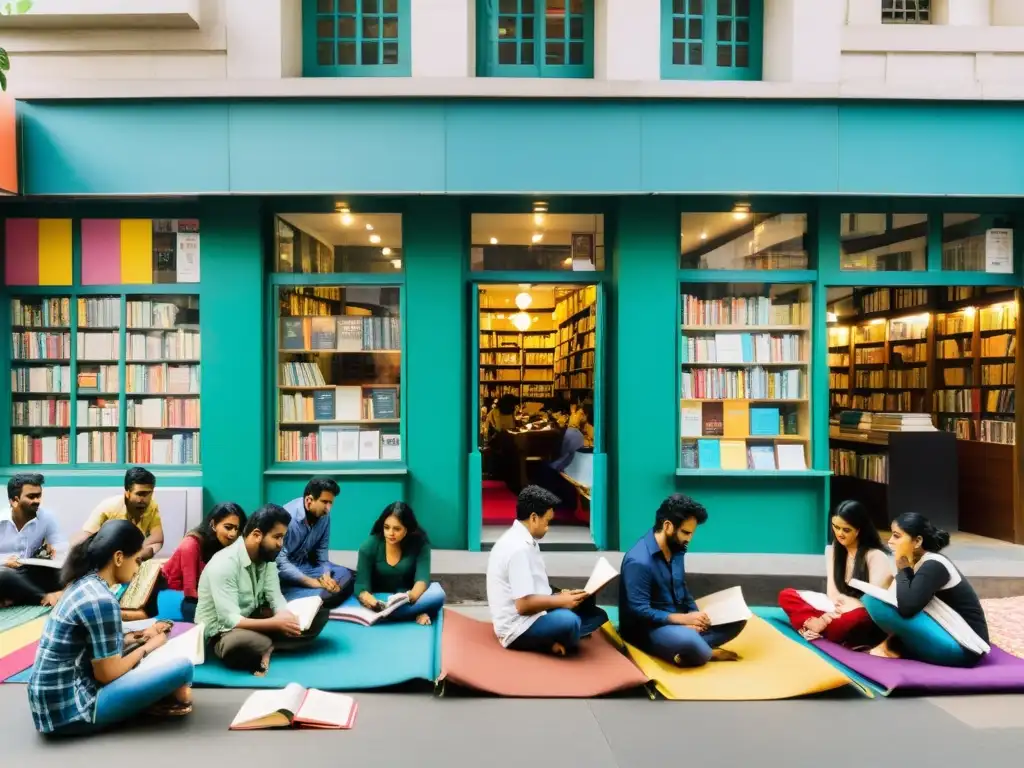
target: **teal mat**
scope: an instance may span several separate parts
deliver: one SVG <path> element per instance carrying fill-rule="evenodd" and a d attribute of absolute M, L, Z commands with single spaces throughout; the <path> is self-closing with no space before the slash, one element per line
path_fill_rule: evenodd
<path fill-rule="evenodd" d="M 330 621 L 314 645 L 305 651 L 273 654 L 268 674 L 261 678 L 251 674 L 227 669 L 208 651 L 205 664 L 195 667 L 194 687 L 259 688 L 280 688 L 292 682 L 322 690 L 349 691 L 383 688 L 418 680 L 434 681 L 439 674 L 442 618 L 440 614 L 438 620 L 428 627 L 406 622 L 366 627 L 346 622 Z"/>
<path fill-rule="evenodd" d="M 50 607 L 36 606 L 18 606 L 0 609 L 0 633 L 15 628 L 44 615 L 50 611 Z"/>
<path fill-rule="evenodd" d="M 27 684 L 33 669 L 31 667 L 9 678 L 4 682 L 5 684 L 16 683 Z"/>

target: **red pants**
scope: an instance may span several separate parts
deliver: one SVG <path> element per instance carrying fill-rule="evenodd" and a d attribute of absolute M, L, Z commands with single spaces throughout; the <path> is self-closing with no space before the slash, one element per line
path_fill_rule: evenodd
<path fill-rule="evenodd" d="M 866 609 L 858 608 L 852 611 L 842 614 L 828 625 L 822 635 L 826 640 L 846 646 L 856 646 L 872 644 L 880 633 L 874 625 Z M 805 602 L 796 589 L 788 588 L 779 593 L 779 605 L 785 611 L 794 629 L 801 630 L 808 619 L 822 616 L 823 612 L 815 609 Z"/>

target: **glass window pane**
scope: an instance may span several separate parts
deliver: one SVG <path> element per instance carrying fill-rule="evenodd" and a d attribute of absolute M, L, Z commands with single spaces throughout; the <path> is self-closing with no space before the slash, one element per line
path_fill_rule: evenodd
<path fill-rule="evenodd" d="M 562 65 L 566 63 L 565 56 L 565 44 L 560 42 L 549 42 L 545 45 L 546 57 L 546 63 L 549 65 Z"/>
<path fill-rule="evenodd" d="M 333 55 L 333 50 L 334 46 L 330 43 L 321 42 L 317 44 L 317 64 L 323 66 L 330 66 L 334 64 Z"/>
<path fill-rule="evenodd" d="M 718 15 L 723 16 L 728 16 L 732 15 L 733 7 L 733 0 L 718 0 L 717 5 Z"/>
<path fill-rule="evenodd" d="M 394 42 L 385 42 L 383 45 L 383 64 L 388 65 L 398 64 L 398 44 Z"/>
<path fill-rule="evenodd" d="M 340 212 L 335 214 L 282 214 L 277 220 L 275 272 L 296 274 L 379 273 L 393 274 L 402 268 L 402 218 L 400 214 L 365 214 Z"/>
<path fill-rule="evenodd" d="M 317 20 L 316 27 L 317 32 L 316 33 L 318 38 L 322 38 L 333 39 L 335 32 L 335 26 L 333 18 L 322 18 Z"/>
<path fill-rule="evenodd" d="M 689 0 L 688 9 L 690 14 L 702 15 L 704 11 L 704 0 Z"/>
<path fill-rule="evenodd" d="M 518 12 L 518 4 L 517 0 L 500 0 L 498 8 L 500 14 L 514 14 Z"/>
<path fill-rule="evenodd" d="M 692 43 L 688 45 L 689 55 L 689 59 L 687 63 L 691 65 L 703 65 L 703 45 L 700 43 Z"/>
<path fill-rule="evenodd" d="M 811 424 L 809 367 L 811 351 L 811 289 L 809 285 L 711 283 L 681 285 L 680 404 L 680 467 L 686 469 L 727 470 L 802 470 L 810 466 Z"/>
<path fill-rule="evenodd" d="M 721 67 L 728 67 L 732 65 L 732 48 L 727 45 L 717 45 L 717 65 Z"/>
<path fill-rule="evenodd" d="M 517 58 L 517 44 L 514 42 L 499 42 L 498 47 L 498 63 L 504 65 L 514 65 L 518 63 Z"/>
<path fill-rule="evenodd" d="M 733 38 L 732 29 L 732 22 L 729 20 L 719 20 L 717 23 L 717 41 L 721 43 L 724 42 L 731 42 Z"/>
<path fill-rule="evenodd" d="M 352 39 L 356 38 L 356 20 L 354 16 L 343 16 L 339 18 L 338 25 L 338 34 L 339 38 Z"/>
<path fill-rule="evenodd" d="M 927 232 L 927 214 L 871 214 L 843 214 L 841 226 L 841 269 L 852 271 L 921 271 L 926 269 Z"/>
<path fill-rule="evenodd" d="M 750 212 L 745 206 L 739 206 L 735 212 L 715 213 L 683 213 L 681 219 L 681 269 L 719 269 L 742 270 L 778 269 L 807 269 L 809 264 L 807 240 L 808 226 L 806 214 L 771 214 Z"/>
<path fill-rule="evenodd" d="M 385 13 L 395 14 L 398 13 L 398 0 L 384 0 L 383 9 Z"/>
<path fill-rule="evenodd" d="M 278 325 L 277 461 L 340 462 L 391 460 L 400 461 L 404 453 L 400 435 L 401 357 L 402 344 L 398 286 L 335 285 L 331 286 L 282 286 L 277 289 L 280 318 Z"/>
<path fill-rule="evenodd" d="M 601 214 L 551 214 L 539 208 L 537 213 L 509 214 L 473 214 L 471 226 L 471 270 L 478 271 L 534 270 L 541 271 L 603 271 L 605 259 L 604 222 Z"/>
<path fill-rule="evenodd" d="M 569 43 L 569 59 L 568 63 L 571 65 L 583 65 L 585 58 L 585 51 L 583 43 Z"/>
<path fill-rule="evenodd" d="M 685 57 L 686 53 L 684 44 L 680 43 L 673 43 L 672 48 L 672 63 L 675 65 L 685 65 L 686 63 Z"/>
<path fill-rule="evenodd" d="M 545 35 L 548 40 L 562 40 L 565 36 L 565 28 L 563 19 L 559 17 L 553 19 L 549 17 L 546 21 L 545 30 Z"/>
<path fill-rule="evenodd" d="M 517 21 L 516 17 L 500 17 L 499 20 L 498 35 L 500 39 L 508 39 L 517 37 Z"/>
<path fill-rule="evenodd" d="M 584 18 L 575 16 L 570 19 L 569 28 L 569 37 L 573 40 L 584 40 Z"/>
<path fill-rule="evenodd" d="M 342 13 L 351 13 L 353 14 L 357 12 L 357 0 L 337 0 L 338 6 L 338 11 Z"/>
<path fill-rule="evenodd" d="M 357 63 L 356 48 L 356 43 L 340 43 L 337 47 L 337 65 L 354 65 Z"/>
<path fill-rule="evenodd" d="M 362 0 L 361 7 L 361 11 L 365 14 L 374 14 L 378 13 L 380 0 Z"/>
<path fill-rule="evenodd" d="M 749 58 L 749 47 L 746 45 L 738 45 L 735 50 L 735 66 L 740 67 L 749 67 L 750 63 Z"/>
<path fill-rule="evenodd" d="M 397 40 L 399 33 L 399 26 L 400 22 L 398 18 L 385 18 L 383 26 L 383 38 L 390 40 Z"/>
<path fill-rule="evenodd" d="M 364 39 L 378 38 L 381 33 L 378 17 L 364 17 L 362 25 L 362 35 Z"/>
<path fill-rule="evenodd" d="M 521 38 L 525 40 L 533 40 L 535 37 L 535 21 L 533 17 L 528 16 L 521 19 Z"/>
<path fill-rule="evenodd" d="M 378 42 L 374 41 L 372 42 L 364 42 L 361 46 L 361 53 L 360 64 L 364 66 L 380 65 L 380 47 Z"/>
<path fill-rule="evenodd" d="M 531 65 L 535 64 L 535 47 L 533 43 L 523 43 L 520 48 L 520 54 L 521 58 L 520 63 L 524 65 Z"/>
<path fill-rule="evenodd" d="M 943 217 L 942 252 L 942 269 L 949 271 L 974 271 L 996 273 L 1012 273 L 1014 269 L 1013 262 L 1013 218 L 1005 215 L 945 213 Z"/>
<path fill-rule="evenodd" d="M 335 9 L 335 0 L 317 0 L 317 13 L 332 13 Z"/>

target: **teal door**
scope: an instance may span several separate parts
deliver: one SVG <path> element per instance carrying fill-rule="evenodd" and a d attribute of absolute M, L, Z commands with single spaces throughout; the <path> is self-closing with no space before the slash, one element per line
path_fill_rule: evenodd
<path fill-rule="evenodd" d="M 472 411 L 469 426 L 471 434 L 467 476 L 468 487 L 467 500 L 467 550 L 472 551 L 481 551 L 482 519 L 482 466 L 480 418 L 480 399 L 479 362 L 480 358 L 479 295 L 479 286 L 472 283 L 469 287 L 471 293 L 470 302 L 470 321 L 469 325 L 471 336 L 469 340 L 470 358 L 470 378 Z"/>
<path fill-rule="evenodd" d="M 594 376 L 594 447 L 593 476 L 591 492 L 590 526 L 593 543 L 599 550 L 608 549 L 608 532 L 607 509 L 608 487 L 607 457 L 604 451 L 604 436 L 606 417 L 604 408 L 605 386 L 604 336 L 605 332 L 605 308 L 604 285 L 598 282 L 596 290 Z"/>

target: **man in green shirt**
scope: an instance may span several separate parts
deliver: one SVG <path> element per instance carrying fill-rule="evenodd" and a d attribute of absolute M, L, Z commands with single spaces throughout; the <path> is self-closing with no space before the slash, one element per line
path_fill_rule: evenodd
<path fill-rule="evenodd" d="M 323 607 L 317 614 L 308 630 L 302 631 L 295 615 L 290 612 L 281 591 L 275 560 L 280 552 L 291 517 L 281 506 L 266 503 L 248 519 L 241 538 L 213 556 L 200 577 L 195 622 L 205 625 L 205 636 L 215 656 L 230 668 L 251 671 L 258 676 L 266 675 L 272 650 L 298 650 L 306 647 L 321 633 L 329 618 L 329 611 Z"/>

